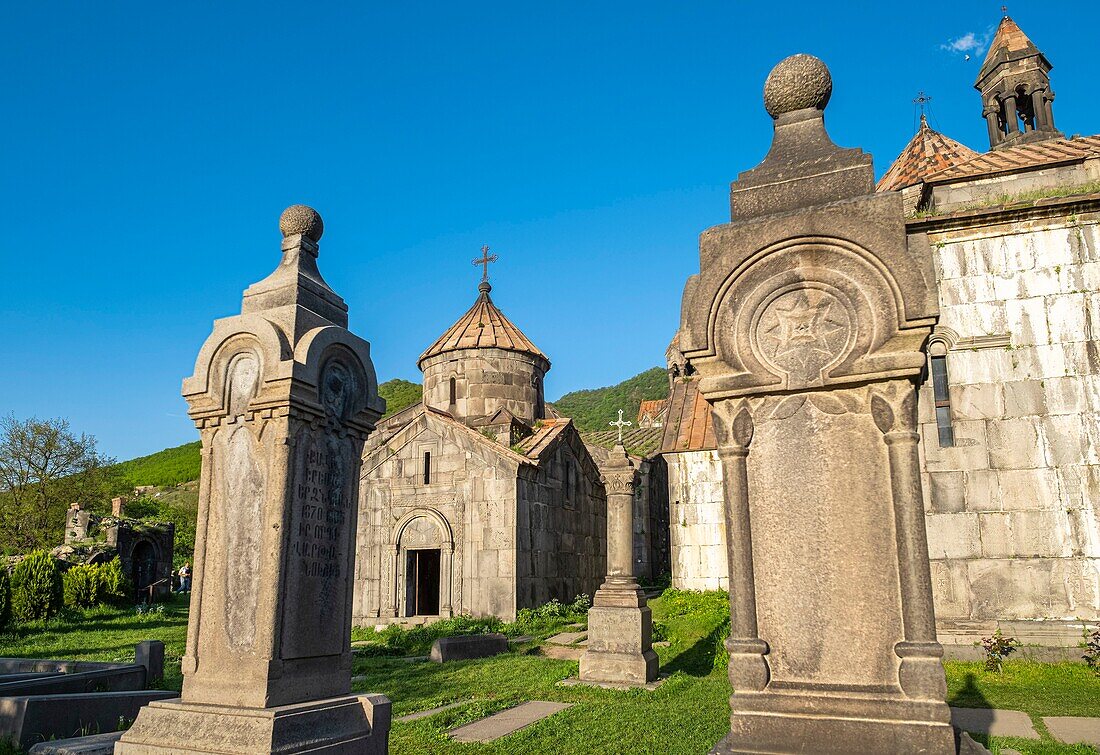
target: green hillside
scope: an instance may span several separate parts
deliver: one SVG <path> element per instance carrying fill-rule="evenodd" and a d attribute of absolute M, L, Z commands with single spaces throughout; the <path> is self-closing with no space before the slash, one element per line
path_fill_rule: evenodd
<path fill-rule="evenodd" d="M 151 485 L 160 486 L 168 486 L 197 479 L 200 471 L 200 442 L 196 441 L 181 446 L 165 449 L 150 455 L 119 463 L 117 468 L 127 483 L 135 487 Z"/>
<path fill-rule="evenodd" d="M 401 379 L 393 379 L 379 385 L 379 395 L 387 401 L 387 407 L 386 416 L 391 416 L 413 404 L 418 403 L 422 398 L 422 385 Z"/>
<path fill-rule="evenodd" d="M 644 400 L 665 399 L 668 395 L 668 377 L 665 368 L 655 367 L 615 385 L 596 389 L 576 391 L 566 394 L 552 404 L 561 415 L 573 419 L 579 430 L 585 431 L 607 430 L 607 423 L 616 419 L 618 410 L 622 409 L 626 420 L 633 422 L 637 416 L 640 404 Z"/>

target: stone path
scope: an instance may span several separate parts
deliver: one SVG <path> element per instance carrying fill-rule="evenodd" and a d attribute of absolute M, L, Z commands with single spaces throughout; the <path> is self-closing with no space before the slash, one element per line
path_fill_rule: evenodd
<path fill-rule="evenodd" d="M 460 742 L 490 742 L 505 736 L 556 713 L 569 708 L 573 704 L 542 701 L 530 701 L 469 724 L 454 729 L 449 732 L 453 740 Z"/>
<path fill-rule="evenodd" d="M 573 646 L 551 645 L 547 644 L 540 647 L 538 652 L 544 657 L 563 660 L 579 660 L 585 651 L 585 647 Z"/>
<path fill-rule="evenodd" d="M 581 631 L 575 632 L 563 632 L 548 638 L 545 642 L 558 645 L 571 645 L 576 644 L 583 640 L 587 639 L 587 632 Z"/>
<path fill-rule="evenodd" d="M 975 708 L 961 708 L 951 707 L 951 720 L 953 725 L 962 730 L 974 733 L 981 733 L 996 736 L 1006 736 L 1036 739 L 1040 738 L 1032 725 L 1030 717 L 1025 712 Z"/>
<path fill-rule="evenodd" d="M 1085 743 L 1095 746 L 1100 746 L 1100 718 L 1074 717 L 1044 717 L 1043 721 L 1054 738 L 1070 744 Z"/>
<path fill-rule="evenodd" d="M 399 717 L 393 720 L 400 722 L 405 722 L 412 721 L 428 717 L 444 711 L 466 705 L 468 701 L 460 701 L 447 704 L 426 710 Z"/>

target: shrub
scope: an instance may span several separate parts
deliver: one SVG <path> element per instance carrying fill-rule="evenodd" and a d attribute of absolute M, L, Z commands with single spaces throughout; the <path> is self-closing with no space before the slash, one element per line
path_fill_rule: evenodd
<path fill-rule="evenodd" d="M 1090 669 L 1099 674 L 1100 674 L 1100 627 L 1095 628 L 1090 634 L 1086 627 L 1083 632 L 1084 638 L 1082 645 L 1085 650 L 1083 658 Z"/>
<path fill-rule="evenodd" d="M 0 630 L 3 630 L 9 620 L 11 612 L 11 601 L 10 578 L 6 566 L 0 566 Z"/>
<path fill-rule="evenodd" d="M 987 670 L 1000 672 L 1005 658 L 1016 650 L 1020 644 L 1014 637 L 1002 635 L 1001 629 L 997 629 L 992 636 L 982 639 L 981 644 L 986 652 L 985 666 Z"/>
<path fill-rule="evenodd" d="M 132 588 L 129 578 L 123 571 L 120 561 L 117 557 L 109 562 L 97 565 L 100 587 L 101 599 L 115 603 L 120 603 L 130 600 L 132 595 Z"/>
<path fill-rule="evenodd" d="M 75 608 L 89 608 L 97 604 L 101 598 L 101 569 L 96 566 L 84 564 L 78 564 L 69 568 L 63 575 L 63 583 L 64 605 Z"/>
<path fill-rule="evenodd" d="M 21 620 L 34 620 L 48 618 L 58 613 L 63 603 L 63 587 L 61 573 L 55 560 L 48 551 L 40 550 L 32 553 L 17 564 L 12 575 L 12 607 L 14 615 Z"/>

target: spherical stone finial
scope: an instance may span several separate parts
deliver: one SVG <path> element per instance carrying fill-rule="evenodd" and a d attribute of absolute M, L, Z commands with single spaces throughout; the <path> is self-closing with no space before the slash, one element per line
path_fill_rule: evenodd
<path fill-rule="evenodd" d="M 284 238 L 296 234 L 301 234 L 315 242 L 319 241 L 323 233 L 323 222 L 319 213 L 314 209 L 304 205 L 298 204 L 286 208 L 280 217 L 279 226 Z"/>
<path fill-rule="evenodd" d="M 768 76 L 764 86 L 764 103 L 767 110 L 774 119 L 783 114 L 806 108 L 814 108 L 824 110 L 830 98 L 832 90 L 832 82 L 830 73 L 826 65 L 816 57 L 806 54 L 796 54 L 781 61 L 772 70 Z"/>
<path fill-rule="evenodd" d="M 478 290 L 480 294 L 486 295 L 490 293 L 492 289 L 491 285 L 488 280 L 484 280 L 479 283 Z"/>

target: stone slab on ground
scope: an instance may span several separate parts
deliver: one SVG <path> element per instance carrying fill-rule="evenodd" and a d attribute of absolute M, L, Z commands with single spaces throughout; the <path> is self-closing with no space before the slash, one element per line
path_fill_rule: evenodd
<path fill-rule="evenodd" d="M 447 637 L 439 638 L 434 641 L 431 648 L 430 660 L 437 663 L 491 657 L 508 651 L 508 640 L 502 633 L 486 634 Z"/>
<path fill-rule="evenodd" d="M 575 677 L 571 677 L 557 683 L 560 686 L 581 686 L 598 687 L 604 689 L 626 691 L 643 689 L 651 691 L 656 689 L 668 678 L 666 674 L 651 682 L 639 685 L 611 682 L 604 682 L 586 681 Z"/>
<path fill-rule="evenodd" d="M 1040 738 L 1034 729 L 1029 716 L 1024 712 L 993 709 L 951 707 L 951 723 L 957 728 L 964 731 L 995 736 L 1006 736 L 1036 739 Z"/>
<path fill-rule="evenodd" d="M 545 657 L 562 660 L 573 660 L 578 661 L 586 650 L 584 647 L 572 646 L 544 645 L 539 648 L 540 654 Z"/>
<path fill-rule="evenodd" d="M 533 641 L 534 637 L 530 635 L 520 635 L 520 636 L 509 638 L 508 642 L 511 644 L 520 644 Z"/>
<path fill-rule="evenodd" d="M 423 718 L 429 717 L 441 712 L 466 705 L 469 701 L 460 701 L 446 704 L 429 709 L 402 716 L 394 719 L 397 722 L 405 722 L 417 720 Z"/>
<path fill-rule="evenodd" d="M 29 749 L 29 755 L 112 755 L 115 743 L 121 738 L 123 732 L 114 732 L 38 743 Z"/>
<path fill-rule="evenodd" d="M 560 633 L 549 638 L 546 641 L 553 644 L 560 645 L 572 645 L 587 638 L 587 632 L 581 631 L 575 632 L 566 632 Z"/>
<path fill-rule="evenodd" d="M 452 739 L 459 742 L 489 742 L 503 737 L 570 707 L 572 703 L 563 703 L 543 701 L 529 701 L 475 722 L 454 729 L 449 732 Z"/>
<path fill-rule="evenodd" d="M 1100 746 L 1100 718 L 1082 717 L 1044 717 L 1043 721 L 1054 738 L 1069 744 L 1085 743 L 1095 746 Z"/>

